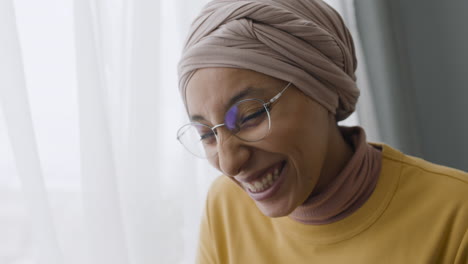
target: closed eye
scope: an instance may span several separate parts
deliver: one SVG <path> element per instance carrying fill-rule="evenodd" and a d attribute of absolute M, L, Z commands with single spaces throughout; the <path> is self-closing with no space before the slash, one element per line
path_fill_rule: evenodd
<path fill-rule="evenodd" d="M 215 135 L 214 134 L 213 132 L 209 132 L 211 133 L 204 134 L 200 136 L 200 139 L 203 140 L 207 139 Z"/>
<path fill-rule="evenodd" d="M 242 119 L 242 124 L 252 119 L 256 118 L 265 113 L 265 108 L 263 108 L 254 113 Z"/>

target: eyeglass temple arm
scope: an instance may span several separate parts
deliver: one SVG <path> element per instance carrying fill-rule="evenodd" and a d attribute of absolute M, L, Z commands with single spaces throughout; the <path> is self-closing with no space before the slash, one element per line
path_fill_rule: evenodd
<path fill-rule="evenodd" d="M 275 102 L 284 92 L 291 84 L 290 82 L 283 90 L 271 99 L 270 99 L 269 103 L 271 104 Z"/>

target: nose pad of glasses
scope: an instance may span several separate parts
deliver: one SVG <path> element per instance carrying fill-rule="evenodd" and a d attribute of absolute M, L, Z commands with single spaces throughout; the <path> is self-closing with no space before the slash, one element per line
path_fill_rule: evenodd
<path fill-rule="evenodd" d="M 220 145 L 220 141 L 225 142 L 229 141 L 232 137 L 237 137 L 236 134 L 236 130 L 233 131 L 228 128 L 225 124 L 221 124 L 223 125 L 218 126 L 215 128 L 213 128 L 214 133 L 217 141 L 217 144 Z M 224 133 L 220 133 L 223 134 L 224 134 L 224 136 L 221 140 L 219 130 L 220 128 L 221 130 L 223 126 L 225 129 Z"/>
<path fill-rule="evenodd" d="M 221 129 L 219 128 L 224 127 L 226 131 L 225 131 L 227 136 L 224 140 L 231 138 L 232 136 L 237 137 L 237 134 L 240 130 L 241 129 L 237 126 L 236 126 L 233 128 L 232 129 L 227 126 L 227 124 L 223 124 L 211 129 L 213 130 L 217 140 L 219 144 L 219 136 L 218 129 Z"/>

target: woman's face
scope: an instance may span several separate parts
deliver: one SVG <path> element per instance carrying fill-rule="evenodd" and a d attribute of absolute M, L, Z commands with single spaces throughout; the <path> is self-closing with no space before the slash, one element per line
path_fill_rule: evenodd
<path fill-rule="evenodd" d="M 209 159 L 210 164 L 229 177 L 245 190 L 255 202 L 257 206 L 266 216 L 273 217 L 286 216 L 306 200 L 316 185 L 324 167 L 326 157 L 329 150 L 329 132 L 331 125 L 335 125 L 333 116 L 323 107 L 291 85 L 274 105 L 271 111 L 271 130 L 267 137 L 260 141 L 254 142 L 243 141 L 234 136 L 224 127 L 218 128 L 218 134 L 217 155 Z M 224 116 L 230 100 L 248 87 L 255 88 L 253 92 L 239 99 L 257 98 L 267 102 L 287 85 L 287 82 L 250 70 L 230 68 L 204 68 L 196 71 L 188 84 L 186 94 L 188 111 L 190 116 L 200 115 L 205 120 L 197 121 L 211 126 L 224 122 Z"/>

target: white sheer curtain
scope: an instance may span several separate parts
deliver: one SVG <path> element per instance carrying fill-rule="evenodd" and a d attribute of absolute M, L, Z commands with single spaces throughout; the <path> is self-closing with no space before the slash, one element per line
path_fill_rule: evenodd
<path fill-rule="evenodd" d="M 176 66 L 189 24 L 206 0 L 189 1 L 99 0 L 42 0 L 0 0 L 0 264 L 40 264 L 85 263 L 89 264 L 192 263 L 195 252 L 199 221 L 206 192 L 210 183 L 219 173 L 208 166 L 206 162 L 193 158 L 175 141 L 175 133 L 178 127 L 187 121 L 177 90 Z M 328 1 L 343 14 L 350 11 L 350 6 L 343 1 Z M 354 115 L 345 124 L 356 124 L 358 116 Z"/>

